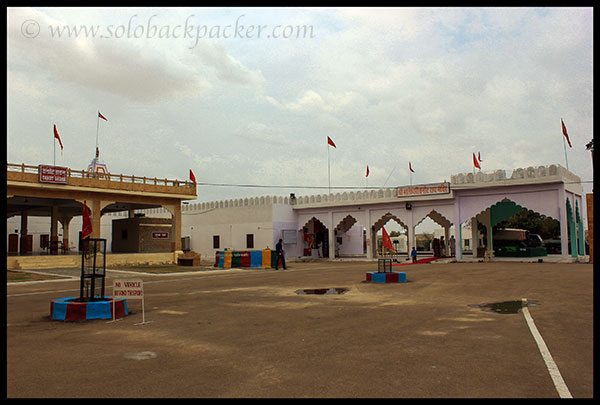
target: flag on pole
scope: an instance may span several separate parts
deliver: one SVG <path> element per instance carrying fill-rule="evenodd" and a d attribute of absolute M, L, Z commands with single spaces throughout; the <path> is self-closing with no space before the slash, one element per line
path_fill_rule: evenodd
<path fill-rule="evenodd" d="M 91 235 L 92 233 L 92 223 L 90 217 L 90 213 L 86 203 L 86 201 L 84 201 L 83 214 L 83 221 L 81 238 L 84 239 Z"/>
<path fill-rule="evenodd" d="M 478 161 L 481 162 L 482 161 L 480 156 L 480 152 L 478 152 Z"/>
<path fill-rule="evenodd" d="M 409 168 L 410 172 L 414 173 L 414 171 L 411 166 L 411 162 L 409 160 Z"/>
<path fill-rule="evenodd" d="M 473 162 L 474 166 L 480 170 L 481 170 L 481 167 L 477 159 L 477 158 L 473 152 Z"/>
<path fill-rule="evenodd" d="M 572 148 L 572 146 L 569 137 L 567 133 L 567 130 L 565 125 L 561 117 L 562 130 L 563 134 L 565 137 L 570 148 Z"/>
<path fill-rule="evenodd" d="M 105 117 L 98 111 L 98 117 L 103 119 L 103 120 L 107 121 L 107 118 Z"/>
<path fill-rule="evenodd" d="M 336 148 L 336 146 L 334 142 L 329 138 L 331 137 L 327 137 L 327 141 L 329 145 L 334 146 L 332 147 Z"/>
<path fill-rule="evenodd" d="M 61 153 L 63 149 L 63 145 L 60 137 L 57 130 L 56 125 L 54 125 L 54 138 L 57 139 L 58 139 L 61 149 Z"/>
<path fill-rule="evenodd" d="M 383 247 L 391 250 L 395 252 L 392 242 L 386 230 L 385 231 L 385 227 L 382 227 L 382 237 Z"/>
<path fill-rule="evenodd" d="M 192 170 L 190 168 L 189 176 L 191 181 L 195 183 L 196 183 L 196 179 Z"/>
<path fill-rule="evenodd" d="M 366 171 L 366 177 L 368 177 L 370 172 L 369 169 L 368 165 L 367 164 Z"/>

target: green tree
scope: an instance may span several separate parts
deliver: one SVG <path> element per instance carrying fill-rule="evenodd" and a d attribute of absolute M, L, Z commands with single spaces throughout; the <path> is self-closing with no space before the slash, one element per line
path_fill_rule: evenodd
<path fill-rule="evenodd" d="M 533 211 L 524 208 L 522 211 L 508 219 L 497 224 L 493 229 L 494 231 L 500 228 L 518 228 L 528 230 L 529 232 L 539 234 L 543 240 L 556 239 L 560 239 L 560 225 L 559 221 Z"/>

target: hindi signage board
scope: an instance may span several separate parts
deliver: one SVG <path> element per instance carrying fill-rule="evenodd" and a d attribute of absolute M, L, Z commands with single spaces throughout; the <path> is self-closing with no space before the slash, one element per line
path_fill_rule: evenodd
<path fill-rule="evenodd" d="M 68 184 L 68 168 L 64 167 L 59 167 L 47 165 L 39 165 L 39 181 L 45 183 Z"/>
<path fill-rule="evenodd" d="M 153 232 L 152 233 L 152 238 L 155 239 L 169 239 L 169 232 L 161 231 L 155 231 Z"/>
<path fill-rule="evenodd" d="M 428 195 L 443 194 L 450 194 L 450 183 L 446 182 L 441 183 L 437 183 L 421 185 L 407 186 L 399 187 L 397 190 L 397 197 L 418 196 Z"/>

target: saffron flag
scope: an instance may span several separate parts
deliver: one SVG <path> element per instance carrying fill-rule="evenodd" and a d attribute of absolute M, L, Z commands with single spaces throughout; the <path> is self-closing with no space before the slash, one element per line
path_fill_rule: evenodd
<path fill-rule="evenodd" d="M 409 160 L 409 168 L 410 172 L 414 173 L 414 171 L 411 166 L 411 162 Z"/>
<path fill-rule="evenodd" d="M 331 141 L 330 137 L 327 137 L 327 141 L 329 145 L 334 146 L 332 147 L 336 148 L 336 146 L 332 140 Z"/>
<path fill-rule="evenodd" d="M 567 130 L 565 125 L 561 117 L 562 131 L 565 137 L 570 148 L 572 147 L 569 137 L 567 133 Z"/>
<path fill-rule="evenodd" d="M 473 163 L 475 167 L 481 170 L 481 168 L 476 156 L 475 155 L 473 152 Z"/>
<path fill-rule="evenodd" d="M 60 137 L 57 130 L 56 125 L 54 125 L 54 138 L 57 139 L 58 139 L 61 149 L 61 152 L 63 149 L 63 145 L 61 141 Z"/>
<path fill-rule="evenodd" d="M 368 177 L 369 173 L 370 173 L 368 165 L 367 164 L 366 173 L 366 177 Z"/>
<path fill-rule="evenodd" d="M 107 117 L 106 119 L 98 110 L 98 117 L 103 119 L 103 120 L 107 121 Z"/>
<path fill-rule="evenodd" d="M 81 238 L 84 239 L 91 235 L 92 233 L 92 223 L 90 217 L 90 213 L 86 203 L 86 201 L 84 201 L 83 214 L 83 221 Z"/>
<path fill-rule="evenodd" d="M 192 170 L 190 168 L 189 176 L 191 181 L 195 183 L 196 183 L 196 179 Z"/>
<path fill-rule="evenodd" d="M 382 237 L 383 247 L 389 249 L 393 251 L 395 251 L 393 247 L 392 242 L 386 230 L 385 231 L 385 227 L 382 227 Z"/>

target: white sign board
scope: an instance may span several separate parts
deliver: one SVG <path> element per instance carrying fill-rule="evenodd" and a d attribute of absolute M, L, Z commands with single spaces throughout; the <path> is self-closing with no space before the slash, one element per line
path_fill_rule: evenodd
<path fill-rule="evenodd" d="M 143 284 L 143 279 L 114 279 L 113 282 L 113 299 L 142 299 L 142 308 L 143 320 L 141 324 L 149 323 L 145 321 L 144 295 Z M 114 312 L 115 304 L 113 307 L 113 321 L 115 317 Z"/>
<path fill-rule="evenodd" d="M 282 230 L 282 235 L 283 243 L 286 244 L 296 244 L 297 242 L 297 232 L 294 228 L 294 230 Z"/>
<path fill-rule="evenodd" d="M 126 280 L 113 280 L 113 295 L 114 299 L 143 299 L 143 279 L 130 279 Z"/>

